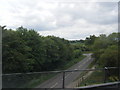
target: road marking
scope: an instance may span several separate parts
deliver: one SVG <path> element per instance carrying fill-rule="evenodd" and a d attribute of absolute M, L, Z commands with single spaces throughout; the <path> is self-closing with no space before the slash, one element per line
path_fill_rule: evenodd
<path fill-rule="evenodd" d="M 69 74 L 64 78 L 66 78 L 71 74 Z"/>
<path fill-rule="evenodd" d="M 83 65 L 79 65 L 79 69 L 81 66 Z"/>
<path fill-rule="evenodd" d="M 79 68 L 83 65 L 87 63 L 90 59 L 91 58 L 88 59 L 80 65 L 79 64 Z M 75 69 L 74 68 L 74 70 L 75 70 Z"/>
<path fill-rule="evenodd" d="M 58 83 L 56 83 L 51 87 L 49 88 L 54 88 Z"/>
<path fill-rule="evenodd" d="M 84 64 L 88 62 L 87 60 L 86 62 L 82 63 Z"/>
<path fill-rule="evenodd" d="M 77 70 L 79 69 L 75 69 L 73 70 Z"/>
<path fill-rule="evenodd" d="M 87 62 L 82 63 L 85 64 Z"/>

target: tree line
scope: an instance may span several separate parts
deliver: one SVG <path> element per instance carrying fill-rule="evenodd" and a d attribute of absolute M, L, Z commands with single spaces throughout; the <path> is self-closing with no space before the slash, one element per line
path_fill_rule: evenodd
<path fill-rule="evenodd" d="M 76 48 L 81 48 L 82 52 L 87 51 L 91 51 L 93 54 L 94 59 L 95 57 L 95 62 L 101 67 L 118 67 L 118 65 L 120 61 L 119 56 L 120 58 L 120 53 L 118 51 L 120 50 L 119 45 L 120 47 L 120 33 L 115 32 L 108 35 L 104 34 L 98 35 L 100 36 L 91 35 L 84 40 L 80 40 L 70 41 L 73 45 L 75 45 Z"/>
<path fill-rule="evenodd" d="M 110 81 L 114 81 L 119 80 L 119 75 L 118 77 L 119 73 L 120 63 L 120 58 L 119 60 L 120 56 L 120 52 L 119 54 L 120 48 L 120 34 L 119 32 L 117 33 L 118 32 L 110 34 L 108 36 L 104 34 L 102 34 L 94 39 L 91 39 L 94 41 L 93 44 L 89 45 L 89 48 L 90 46 L 93 52 L 93 56 L 95 59 L 95 61 L 94 61 L 98 66 L 99 67 L 103 68 L 106 67 L 118 67 L 118 69 L 115 69 L 107 70 L 108 77 L 106 78 L 109 78 Z"/>
<path fill-rule="evenodd" d="M 77 58 L 82 55 L 83 52 L 89 51 L 93 52 L 93 56 L 95 59 L 95 63 L 96 63 L 101 67 L 111 67 L 118 66 L 118 64 L 120 61 L 118 59 L 120 55 L 118 52 L 120 39 L 120 33 L 113 33 L 107 36 L 108 35 L 102 34 L 98 36 L 92 35 L 91 35 L 84 40 L 80 40 L 70 41 L 66 40 L 63 38 L 61 38 L 53 36 L 46 36 L 46 37 L 39 35 L 39 33 L 34 30 L 29 30 L 25 28 L 21 27 L 20 27 L 15 30 L 9 29 L 5 29 L 5 27 L 3 27 L 2 34 L 2 60 L 3 66 L 2 64 L 3 73 L 8 73 L 27 72 L 40 71 L 53 70 L 55 69 L 61 65 L 63 65 L 76 58 Z"/>
<path fill-rule="evenodd" d="M 10 73 L 25 72 L 42 71 L 49 70 L 53 70 L 59 66 L 68 62 L 74 58 L 74 54 L 73 48 L 70 44 L 68 40 L 66 40 L 63 38 L 56 37 L 54 36 L 50 36 L 44 37 L 40 35 L 34 30 L 29 30 L 25 28 L 21 27 L 20 27 L 15 30 L 8 29 L 10 30 L 4 29 L 2 31 L 2 46 L 3 50 L 2 51 L 3 65 L 2 70 L 3 68 L 3 73 Z"/>
<path fill-rule="evenodd" d="M 119 54 L 120 48 L 120 33 L 115 32 L 113 33 L 112 33 L 108 35 L 102 34 L 98 36 L 92 35 L 91 35 L 81 42 L 81 40 L 77 41 L 73 41 L 71 42 L 74 46 L 73 42 L 74 43 L 75 42 L 76 43 L 75 46 L 77 46 L 77 48 L 81 48 L 82 52 L 87 51 L 89 51 L 93 53 L 92 57 L 94 58 L 93 64 L 94 63 L 98 68 L 113 67 L 117 67 L 119 68 L 120 66 L 120 52 Z M 119 70 L 119 69 L 112 69 L 114 70 L 110 69 L 112 70 L 107 70 L 107 73 L 110 75 L 106 78 L 110 78 L 108 79 L 114 81 L 118 80 Z"/>
<path fill-rule="evenodd" d="M 108 36 L 104 34 L 102 34 L 94 39 L 93 41 L 95 42 L 91 45 L 89 46 L 92 48 L 93 52 L 93 56 L 95 59 L 97 64 L 101 67 L 118 67 L 118 62 L 120 62 L 120 60 L 118 59 L 120 55 L 118 52 L 119 50 L 118 46 L 119 48 L 120 38 L 120 33 L 113 33 L 109 35 Z"/>

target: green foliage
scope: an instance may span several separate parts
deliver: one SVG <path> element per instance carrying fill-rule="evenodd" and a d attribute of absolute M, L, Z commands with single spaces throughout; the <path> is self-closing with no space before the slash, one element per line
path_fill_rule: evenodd
<path fill-rule="evenodd" d="M 104 53 L 102 53 L 99 59 L 99 63 L 103 66 L 106 67 L 104 66 L 109 67 L 117 67 L 118 65 L 118 46 L 117 45 L 113 45 L 111 46 L 110 46 L 106 49 Z"/>
<path fill-rule="evenodd" d="M 94 35 L 90 35 L 90 37 L 86 37 L 85 44 L 88 45 L 92 45 L 97 37 Z"/>
<path fill-rule="evenodd" d="M 76 58 L 77 58 L 83 53 L 79 50 L 74 50 L 75 59 Z"/>
<path fill-rule="evenodd" d="M 91 72 L 93 73 L 86 78 L 86 79 L 81 82 L 79 86 L 84 86 L 89 85 L 100 84 L 104 82 L 104 72 L 102 71 L 93 71 L 95 72 Z"/>
<path fill-rule="evenodd" d="M 97 62 L 98 67 L 104 68 L 105 67 L 118 67 L 119 65 L 120 59 L 119 61 L 120 56 L 120 52 L 119 54 L 118 52 L 120 48 L 119 49 L 120 43 L 119 45 L 120 41 L 120 33 L 113 33 L 107 36 L 104 34 L 99 35 L 101 36 L 96 37 L 94 41 L 90 46 L 89 42 L 87 46 L 90 47 L 93 53 L 93 55 L 91 55 L 95 58 L 94 61 L 96 64 Z M 109 75 L 108 76 L 108 80 L 111 81 L 116 81 L 118 78 L 118 70 L 108 70 Z M 94 75 L 90 75 L 93 76 L 94 78 Z M 95 80 L 97 80 L 96 78 Z M 96 83 L 95 81 L 94 83 Z"/>
<path fill-rule="evenodd" d="M 107 38 L 106 35 L 103 34 L 99 36 L 95 41 L 92 48 L 95 50 L 98 50 L 103 49 L 108 47 L 109 43 Z"/>
<path fill-rule="evenodd" d="M 118 34 L 120 33 L 113 33 L 107 36 L 103 34 L 98 37 L 95 41 L 93 45 L 93 48 L 94 52 L 93 57 L 95 57 L 96 61 L 99 61 L 97 63 L 101 66 L 103 67 L 108 66 L 119 66 L 117 65 L 118 61 L 118 55 L 119 57 L 118 53 L 119 55 L 118 51 L 118 48 L 119 44 L 118 46 L 119 39 L 119 35 Z"/>
<path fill-rule="evenodd" d="M 39 35 L 36 31 L 27 29 L 22 27 L 17 28 L 16 30 L 12 30 L 10 29 L 8 30 L 3 27 L 2 34 L 3 39 L 2 43 L 3 50 L 2 54 L 3 62 L 3 73 L 7 73 L 24 72 L 40 71 L 49 70 L 53 70 L 59 67 L 59 66 L 69 62 L 75 58 L 79 58 L 80 55 L 81 57 L 82 52 L 90 51 L 92 50 L 94 54 L 93 55 L 93 56 L 98 64 L 103 67 L 106 66 L 117 66 L 118 62 L 118 57 L 120 56 L 118 52 L 118 48 L 120 41 L 120 33 L 113 33 L 107 36 L 104 34 L 101 35 L 97 37 L 94 35 L 92 35 L 84 40 L 69 41 L 64 39 L 65 38 L 54 37 L 56 36 L 50 36 L 44 37 Z"/>
<path fill-rule="evenodd" d="M 120 39 L 120 33 L 113 33 L 108 36 L 109 44 L 111 45 L 118 44 L 118 43 Z"/>
<path fill-rule="evenodd" d="M 100 50 L 95 51 L 97 50 L 94 51 L 92 56 L 95 58 L 95 62 L 97 62 L 101 55 L 104 51 L 104 49 L 100 49 Z"/>
<path fill-rule="evenodd" d="M 95 41 L 97 38 L 95 35 L 90 35 L 90 37 L 86 37 L 85 42 L 86 47 L 87 45 L 87 50 L 85 51 L 92 51 L 92 46 Z"/>
<path fill-rule="evenodd" d="M 118 58 L 120 58 L 120 53 L 118 53 L 119 49 L 118 46 L 119 48 L 119 42 L 120 38 L 119 35 L 120 33 L 113 33 L 107 36 L 105 35 L 100 35 L 95 41 L 92 47 L 93 47 L 94 52 L 93 55 L 94 59 L 95 57 L 95 61 L 99 66 L 100 67 L 116 67 L 120 66 L 118 65 L 120 61 Z M 114 71 L 109 70 L 110 73 L 111 71 L 111 75 L 116 77 L 118 74 L 118 72 L 114 70 Z"/>
<path fill-rule="evenodd" d="M 3 51 L 3 73 L 10 73 L 25 72 L 40 71 L 49 70 L 53 70 L 59 66 L 61 64 L 66 63 L 73 59 L 74 55 L 73 51 L 73 47 L 70 45 L 69 41 L 66 40 L 58 37 L 53 36 L 43 37 L 39 35 L 36 31 L 32 30 L 27 30 L 26 28 L 20 27 L 15 30 L 16 31 L 3 29 L 3 45 L 2 43 Z"/>

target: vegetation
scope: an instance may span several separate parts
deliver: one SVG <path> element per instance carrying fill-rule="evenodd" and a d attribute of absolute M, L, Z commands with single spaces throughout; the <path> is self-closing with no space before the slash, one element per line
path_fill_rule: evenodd
<path fill-rule="evenodd" d="M 3 42 L 2 46 L 3 48 L 3 73 L 13 73 L 31 72 L 42 71 L 55 70 L 58 68 L 64 68 L 63 66 L 69 67 L 69 66 L 74 64 L 74 63 L 79 61 L 80 55 L 82 59 L 83 58 L 82 54 L 82 50 L 84 50 L 84 47 L 79 47 L 79 45 L 75 44 L 76 45 L 71 45 L 71 43 L 69 41 L 59 37 L 51 36 L 44 37 L 40 35 L 35 31 L 33 30 L 29 30 L 25 28 L 21 27 L 20 27 L 15 30 L 8 29 L 4 29 L 4 27 L 2 32 L 4 34 L 2 35 L 3 39 L 2 38 Z"/>
<path fill-rule="evenodd" d="M 84 59 L 86 56 L 82 55 L 77 58 L 75 58 L 67 63 L 62 65 L 62 66 L 54 70 L 63 70 L 67 69 L 77 63 Z"/>
<path fill-rule="evenodd" d="M 95 57 L 97 63 L 102 67 L 118 67 L 118 62 L 120 62 L 119 59 L 118 59 L 120 55 L 119 55 L 118 51 L 119 47 L 118 49 L 119 45 L 120 40 L 119 42 L 120 36 L 119 38 L 120 34 L 120 33 L 113 33 L 108 36 L 104 35 L 100 35 L 95 41 L 93 45 L 94 53 L 93 57 Z"/>
<path fill-rule="evenodd" d="M 74 55 L 73 53 L 73 49 L 69 43 L 69 41 L 62 38 L 57 37 L 53 36 L 49 36 L 45 37 L 40 36 L 36 31 L 32 30 L 27 30 L 26 28 L 20 27 L 16 30 L 17 31 L 3 29 L 3 45 L 2 43 L 3 51 L 3 73 L 10 73 L 25 72 L 42 71 L 48 70 L 52 70 L 58 67 L 58 65 L 60 65 L 64 63 L 66 63 L 73 59 Z"/>
<path fill-rule="evenodd" d="M 50 79 L 51 78 L 57 74 L 58 73 L 47 73 L 49 74 L 45 74 L 41 75 L 43 74 L 39 75 L 39 74 L 34 77 L 33 75 L 34 79 L 29 80 L 28 83 L 27 83 L 23 86 L 21 87 L 27 87 L 32 88 L 37 86 L 38 85 L 39 85 L 46 80 Z M 83 55 L 81 56 L 80 57 L 73 60 L 72 60 L 66 64 L 61 66 L 61 67 L 54 69 L 57 70 L 63 70 L 67 69 L 76 63 L 80 61 L 84 58 L 87 57 Z M 30 77 L 29 75 L 28 78 Z"/>
<path fill-rule="evenodd" d="M 97 84 L 104 83 L 104 72 L 102 71 L 96 71 L 94 72 L 84 80 L 80 83 L 80 86 L 83 86 Z"/>
<path fill-rule="evenodd" d="M 55 76 L 57 74 L 55 73 L 48 73 L 50 74 L 45 74 L 33 75 L 33 79 L 32 77 L 31 80 L 27 81 L 28 82 L 23 84 L 25 85 L 21 85 L 21 88 L 29 88 L 27 87 L 31 88 L 35 88 L 36 87 L 45 81 Z M 30 77 L 29 75 L 28 78 Z"/>
<path fill-rule="evenodd" d="M 94 63 L 95 65 L 96 63 L 97 68 L 112 67 L 118 67 L 120 66 L 119 63 L 120 62 L 119 59 L 120 53 L 118 53 L 120 40 L 120 33 L 113 33 L 107 36 L 104 34 L 99 35 L 101 36 L 95 37 L 95 38 L 93 43 L 91 44 L 87 43 L 88 47 L 91 47 L 91 51 L 93 52 L 94 61 L 92 63 L 92 67 Z M 118 81 L 118 69 L 110 69 L 112 70 L 107 70 L 106 73 L 103 71 L 94 71 L 93 73 L 80 83 L 80 86 L 88 85 L 97 84 L 103 83 L 105 78 L 105 73 L 106 75 L 106 82 Z M 91 39 L 86 39 L 89 40 Z"/>
<path fill-rule="evenodd" d="M 3 73 L 10 73 L 36 72 L 42 71 L 55 70 L 66 69 L 75 63 L 76 63 L 85 57 L 81 55 L 84 53 L 87 53 L 92 52 L 95 59 L 93 63 L 95 63 L 100 67 L 118 67 L 120 62 L 118 58 L 120 57 L 120 53 L 118 53 L 120 40 L 120 33 L 113 33 L 107 36 L 104 34 L 98 35 L 100 36 L 91 35 L 84 40 L 80 40 L 70 41 L 66 40 L 63 38 L 56 37 L 54 36 L 50 36 L 44 37 L 40 35 L 34 30 L 29 30 L 25 28 L 21 27 L 17 28 L 16 30 L 8 29 L 3 29 L 6 27 L 3 27 L 2 34 L 3 39 L 2 43 L 3 51 L 2 49 L 3 66 L 2 64 Z M 113 79 L 112 77 L 117 77 L 117 73 L 119 72 L 112 71 L 111 75 L 113 75 L 108 78 Z"/>

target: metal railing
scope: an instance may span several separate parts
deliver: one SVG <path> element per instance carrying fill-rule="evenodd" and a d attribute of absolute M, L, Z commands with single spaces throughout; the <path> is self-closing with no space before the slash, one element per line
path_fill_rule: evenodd
<path fill-rule="evenodd" d="M 87 69 L 73 70 L 69 70 L 53 71 L 37 72 L 21 73 L 4 74 L 2 74 L 2 80 L 3 88 L 30 88 L 30 84 L 33 87 L 37 87 L 35 86 L 43 83 L 46 82 L 46 81 L 51 79 L 52 80 L 58 80 L 59 82 L 60 87 L 59 85 L 59 87 L 55 86 L 57 87 L 49 87 L 43 86 L 45 87 L 38 87 L 41 88 L 70 88 L 68 87 L 73 88 L 77 87 L 75 86 L 80 87 L 84 82 L 84 86 L 88 85 L 90 84 L 85 82 L 85 80 L 87 80 L 87 78 L 91 76 L 92 78 L 92 74 L 95 72 L 101 72 L 102 74 L 102 78 L 101 83 L 111 82 L 115 81 L 119 81 L 119 71 L 118 67 L 104 67 L 106 68 L 101 68 Z M 113 81 L 108 80 L 108 76 L 109 77 L 113 75 L 114 76 L 114 72 L 116 76 L 117 74 L 117 78 L 115 77 L 112 77 Z M 97 82 L 98 81 L 94 82 L 91 84 L 96 84 Z M 75 75 L 76 77 L 73 76 Z M 34 83 L 32 84 L 29 83 Z M 71 82 L 70 80 L 71 78 Z M 58 78 L 60 79 L 57 79 Z M 63 81 L 60 81 L 61 80 Z M 25 85 L 22 85 L 23 84 Z"/>

